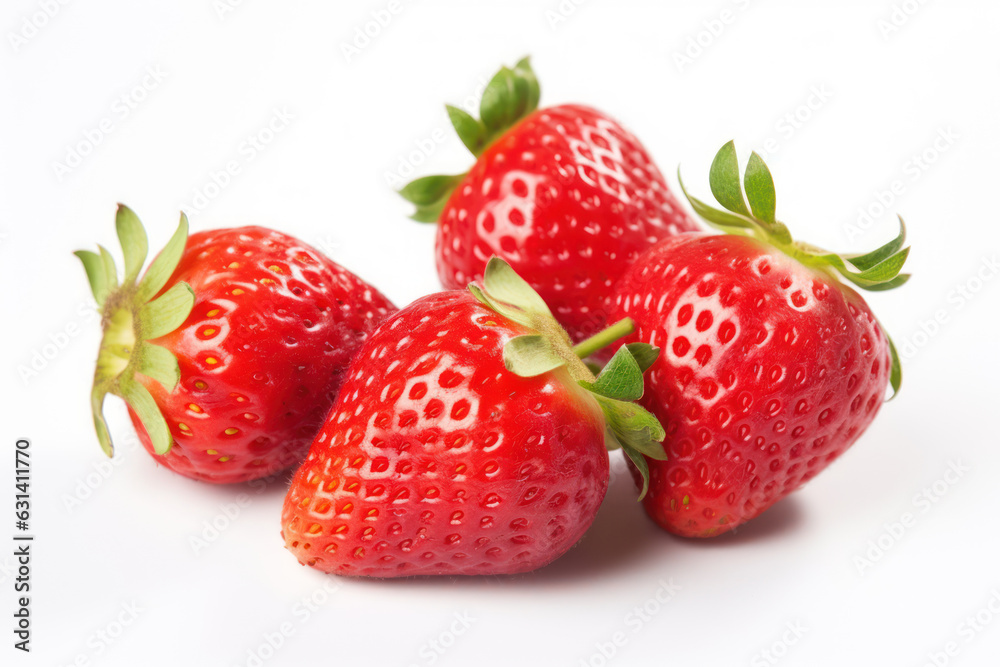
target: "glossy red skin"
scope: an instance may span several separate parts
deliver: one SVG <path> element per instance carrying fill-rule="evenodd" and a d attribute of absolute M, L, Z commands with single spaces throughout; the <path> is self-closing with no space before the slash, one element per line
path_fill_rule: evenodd
<path fill-rule="evenodd" d="M 593 520 L 609 485 L 609 465 L 604 443 L 604 418 L 595 401 L 571 381 L 564 368 L 529 379 L 516 376 L 503 367 L 503 343 L 525 330 L 486 308 L 465 291 L 440 293 L 421 298 L 385 322 L 366 343 L 351 366 L 336 405 L 293 480 L 284 504 L 282 523 L 285 544 L 302 563 L 330 573 L 378 577 L 504 574 L 530 571 L 555 560 L 580 539 Z"/>
<path fill-rule="evenodd" d="M 495 142 L 481 156 L 449 200 L 440 217 L 436 245 L 437 268 L 442 285 L 450 289 L 464 288 L 470 281 L 481 278 L 486 261 L 494 254 L 504 259 L 540 294 L 576 342 L 605 329 L 613 284 L 636 257 L 660 239 L 697 228 L 669 190 L 664 179 L 641 143 L 616 121 L 598 111 L 583 106 L 567 105 L 535 111 Z"/>
<path fill-rule="evenodd" d="M 301 241 L 276 231 L 255 226 L 191 234 L 179 264 L 165 289 L 182 280 L 193 288 L 197 301 L 182 327 L 151 342 L 173 351 L 179 362 L 182 380 L 169 395 L 157 382 L 138 376 L 156 400 L 170 428 L 175 443 L 165 456 L 154 455 L 149 438 L 135 414 L 129 411 L 142 443 L 158 462 L 187 477 L 215 483 L 234 483 L 264 477 L 301 462 L 334 400 L 350 360 L 371 332 L 396 308 L 374 288 Z"/>
<path fill-rule="evenodd" d="M 662 347 L 660 357 L 647 374 L 643 405 L 658 417 L 666 430 L 667 462 L 650 461 L 650 490 L 643 503 L 648 514 L 665 529 L 681 536 L 706 537 L 728 531 L 754 517 L 819 473 L 853 444 L 873 420 L 883 401 L 891 367 L 888 342 L 864 300 L 855 292 L 823 273 L 808 268 L 771 246 L 749 238 L 725 235 L 685 234 L 660 243 L 641 258 L 620 281 L 612 317 L 632 317 L 637 329 L 629 341 L 644 341 Z"/>

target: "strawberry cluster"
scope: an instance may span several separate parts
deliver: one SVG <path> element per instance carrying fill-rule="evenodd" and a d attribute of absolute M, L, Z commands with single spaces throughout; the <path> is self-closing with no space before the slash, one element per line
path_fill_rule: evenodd
<path fill-rule="evenodd" d="M 609 485 L 609 451 L 621 449 L 634 474 L 640 499 L 652 520 L 676 535 L 709 538 L 752 519 L 816 475 L 854 443 L 875 418 L 889 386 L 897 393 L 902 375 L 893 344 L 857 290 L 887 290 L 905 283 L 905 232 L 869 254 L 835 254 L 795 240 L 777 217 L 771 172 L 755 153 L 741 176 L 734 145 L 726 143 L 712 163 L 709 186 L 721 209 L 683 193 L 694 212 L 715 232 L 696 225 L 674 196 L 643 145 L 616 120 L 578 104 L 539 109 L 539 83 L 526 59 L 497 73 L 484 92 L 479 119 L 455 107 L 447 108 L 458 135 L 477 160 L 465 174 L 418 178 L 399 193 L 416 206 L 415 220 L 437 224 L 437 269 L 446 291 L 426 296 L 399 310 L 374 287 L 292 236 L 255 226 L 188 234 L 186 218 L 146 271 L 147 236 L 135 213 L 121 205 L 115 218 L 125 264 L 122 278 L 108 250 L 78 252 L 101 312 L 103 332 L 91 398 L 98 441 L 109 457 L 114 450 L 102 407 L 108 393 L 124 399 L 142 442 L 159 463 L 185 476 L 218 484 L 258 479 L 297 465 L 280 519 L 286 547 L 304 564 L 341 575 L 384 577 L 448 574 L 510 574 L 543 567 L 573 547 L 591 526 Z"/>

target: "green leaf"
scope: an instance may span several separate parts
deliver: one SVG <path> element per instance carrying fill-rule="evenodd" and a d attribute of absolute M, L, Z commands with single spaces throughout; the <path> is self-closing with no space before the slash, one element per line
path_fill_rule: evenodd
<path fill-rule="evenodd" d="M 893 399 L 898 395 L 902 379 L 902 367 L 899 355 L 892 339 L 886 333 L 886 337 L 889 345 L 891 361 L 890 384 L 893 390 L 893 394 L 889 400 Z"/>
<path fill-rule="evenodd" d="M 540 334 L 527 334 L 513 338 L 505 344 L 503 351 L 505 367 L 510 371 L 522 377 L 533 377 L 565 365 L 565 360 L 559 356 L 546 337 Z"/>
<path fill-rule="evenodd" d="M 101 257 L 96 253 L 90 251 L 82 250 L 73 253 L 82 261 L 93 294 L 98 306 L 103 306 L 110 291 L 108 285 L 104 263 Z"/>
<path fill-rule="evenodd" d="M 113 257 L 105 247 L 100 245 L 98 246 L 103 266 L 108 293 L 112 292 L 118 288 L 118 280 L 117 269 Z"/>
<path fill-rule="evenodd" d="M 147 389 L 138 382 L 130 378 L 126 381 L 123 377 L 120 387 L 123 397 L 139 418 L 151 440 L 155 453 L 161 455 L 168 453 L 173 443 L 173 438 L 170 432 L 168 425 L 155 401 Z"/>
<path fill-rule="evenodd" d="M 868 286 L 858 285 L 858 286 L 867 291 L 875 292 L 886 291 L 899 287 L 906 283 L 912 275 L 910 274 L 900 274 L 888 282 L 880 283 L 876 283 Z"/>
<path fill-rule="evenodd" d="M 910 248 L 906 248 L 894 255 L 893 255 L 858 274 L 859 278 L 870 281 L 883 282 L 890 280 L 898 275 L 908 256 Z"/>
<path fill-rule="evenodd" d="M 137 299 L 139 303 L 146 303 L 162 289 L 176 269 L 186 246 L 188 234 L 188 220 L 183 211 L 180 215 L 180 222 L 174 234 L 162 250 L 152 261 L 139 284 Z"/>
<path fill-rule="evenodd" d="M 653 365 L 658 358 L 660 352 L 660 348 L 646 343 L 629 343 L 626 346 L 634 358 L 640 369 L 643 374 Z"/>
<path fill-rule="evenodd" d="M 141 335 L 144 341 L 157 338 L 175 330 L 186 320 L 192 309 L 195 301 L 194 291 L 186 282 L 178 282 L 158 298 L 143 305 L 137 315 L 142 327 Z"/>
<path fill-rule="evenodd" d="M 435 175 L 419 178 L 409 183 L 400 190 L 399 194 L 408 201 L 418 206 L 425 206 L 433 203 L 450 194 L 458 183 L 464 178 L 464 174 L 459 175 Z"/>
<path fill-rule="evenodd" d="M 642 481 L 642 486 L 637 500 L 642 501 L 648 492 L 649 480 L 649 470 L 648 463 L 642 454 L 635 450 L 627 448 L 623 448 L 624 452 L 633 463 L 640 474 Z"/>
<path fill-rule="evenodd" d="M 734 142 L 730 141 L 720 149 L 714 159 L 710 169 L 710 188 L 717 201 L 725 208 L 732 212 L 748 217 L 751 215 L 744 201 L 742 192 L 738 161 Z"/>
<path fill-rule="evenodd" d="M 113 456 L 113 445 L 107 425 L 103 415 L 103 404 L 107 391 L 100 388 L 95 384 L 91 393 L 91 401 L 92 413 L 96 432 L 101 448 L 108 457 Z"/>
<path fill-rule="evenodd" d="M 410 182 L 399 191 L 400 195 L 416 206 L 416 212 L 410 217 L 419 222 L 436 223 L 454 190 L 465 177 L 465 173 L 457 175 L 438 175 L 423 177 Z"/>
<path fill-rule="evenodd" d="M 885 337 L 889 342 L 889 355 L 892 360 L 892 369 L 889 373 L 889 385 L 892 386 L 892 396 L 890 400 L 899 394 L 899 388 L 903 383 L 903 365 L 899 360 L 899 352 L 896 351 L 896 344 L 892 340 L 887 333 Z"/>
<path fill-rule="evenodd" d="M 173 391 L 180 379 L 180 371 L 178 361 L 175 355 L 164 347 L 145 342 L 140 344 L 138 359 L 138 372 L 159 382 L 168 393 Z"/>
<path fill-rule="evenodd" d="M 514 76 L 511 70 L 506 67 L 502 67 L 486 86 L 480 103 L 480 117 L 482 122 L 492 134 L 502 130 L 510 125 L 516 117 L 517 99 L 516 101 Z"/>
<path fill-rule="evenodd" d="M 898 234 L 893 240 L 873 251 L 865 254 L 855 255 L 843 255 L 843 258 L 862 271 L 872 267 L 898 252 L 902 248 L 905 243 L 906 237 L 906 229 L 904 219 L 899 215 L 900 229 Z"/>
<path fill-rule="evenodd" d="M 771 224 L 775 223 L 776 195 L 772 175 L 763 160 L 757 153 L 753 152 L 748 162 L 744 177 L 744 184 L 747 198 L 755 218 Z"/>
<path fill-rule="evenodd" d="M 740 230 L 752 230 L 757 226 L 750 218 L 714 208 L 694 197 L 687 191 L 678 167 L 678 179 L 682 192 L 696 213 L 712 226 L 728 233 L 740 233 Z"/>
<path fill-rule="evenodd" d="M 144 229 L 136 214 L 129 207 L 119 203 L 116 215 L 116 229 L 123 252 L 125 263 L 125 273 L 123 284 L 130 285 L 135 281 L 139 274 L 145 261 L 148 251 L 148 240 Z"/>
<path fill-rule="evenodd" d="M 494 137 L 504 132 L 522 118 L 536 109 L 540 98 L 540 86 L 530 65 L 530 61 L 527 57 L 520 60 L 513 69 L 502 67 L 486 86 L 480 105 L 480 117 L 489 137 Z"/>
<path fill-rule="evenodd" d="M 604 412 L 606 423 L 623 447 L 635 449 L 652 458 L 662 460 L 667 457 L 661 443 L 665 437 L 664 430 L 654 415 L 644 408 L 635 403 L 617 400 L 595 393 L 591 393 Z"/>
<path fill-rule="evenodd" d="M 552 317 L 550 310 L 542 298 L 524 279 L 520 277 L 508 263 L 499 257 L 493 256 L 488 262 L 484 272 L 483 285 L 488 297 L 516 307 L 524 312 L 535 315 Z"/>
<path fill-rule="evenodd" d="M 518 86 L 525 94 L 525 101 L 523 107 L 523 115 L 527 115 L 537 109 L 540 101 L 540 85 L 536 76 L 530 64 L 530 57 L 524 57 L 514 66 L 514 73 L 518 80 L 524 82 L 525 87 Z"/>
<path fill-rule="evenodd" d="M 486 127 L 478 120 L 463 110 L 450 105 L 446 105 L 446 110 L 459 138 L 474 156 L 478 157 L 485 145 L 487 137 Z"/>
<path fill-rule="evenodd" d="M 643 372 L 627 346 L 621 346 L 601 372 L 594 383 L 584 383 L 587 389 L 606 397 L 622 401 L 635 401 L 643 396 Z"/>

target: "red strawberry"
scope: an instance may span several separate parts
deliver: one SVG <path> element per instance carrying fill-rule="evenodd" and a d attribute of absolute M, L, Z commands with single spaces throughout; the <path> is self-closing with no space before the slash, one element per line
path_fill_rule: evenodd
<path fill-rule="evenodd" d="M 612 317 L 632 317 L 637 329 L 630 339 L 659 345 L 664 352 L 648 373 L 644 405 L 660 419 L 667 433 L 667 460 L 651 462 L 646 510 L 659 525 L 678 535 L 703 537 L 725 532 L 756 516 L 820 472 L 856 441 L 876 416 L 889 382 L 897 391 L 900 379 L 899 363 L 893 346 L 862 297 L 840 279 L 867 290 L 884 290 L 903 284 L 909 275 L 899 273 L 907 256 L 902 229 L 898 238 L 866 256 L 840 256 L 792 241 L 786 227 L 774 219 L 774 189 L 769 170 L 755 153 L 750 159 L 745 178 L 749 210 L 744 202 L 733 143 L 721 149 L 712 166 L 711 191 L 728 211 L 716 210 L 689 196 L 696 211 L 728 235 L 685 234 L 662 242 L 642 256 L 619 282 Z"/>
<path fill-rule="evenodd" d="M 186 477 L 219 483 L 239 482 L 262 477 L 300 462 L 334 400 L 345 368 L 366 337 L 395 307 L 374 288 L 297 239 L 270 229 L 247 227 L 200 232 L 188 238 L 186 216 L 168 244 L 139 279 L 147 251 L 146 233 L 134 212 L 120 204 L 116 222 L 125 257 L 125 278 L 120 287 L 113 258 L 102 246 L 99 253 L 79 251 L 103 318 L 104 335 L 98 359 L 91 404 L 100 445 L 110 457 L 113 450 L 101 409 L 107 393 L 124 397 L 143 445 L 161 463 Z"/>
<path fill-rule="evenodd" d="M 392 316 L 371 336 L 352 363 L 337 402 L 294 479 L 285 501 L 282 522 L 284 541 L 300 562 L 336 574 L 384 577 L 441 574 L 503 574 L 527 571 L 545 565 L 569 549 L 590 526 L 608 486 L 609 466 L 605 447 L 606 428 L 641 463 L 640 450 L 655 456 L 664 433 L 648 412 L 629 402 L 642 394 L 641 364 L 650 363 L 650 347 L 624 347 L 596 380 L 571 349 L 569 340 L 538 296 L 499 259 L 487 266 L 484 286 L 423 297 Z M 576 352 L 585 353 L 630 329 L 625 321 Z"/>
<path fill-rule="evenodd" d="M 611 288 L 630 262 L 658 240 L 696 227 L 674 197 L 643 145 L 616 121 L 597 110 L 573 104 L 536 110 L 541 91 L 526 58 L 511 69 L 503 68 L 489 83 L 483 96 L 479 121 L 457 107 L 447 107 L 457 133 L 478 160 L 466 175 L 424 177 L 404 187 L 400 194 L 418 206 L 414 219 L 439 223 L 436 243 L 437 267 L 442 284 L 449 289 L 463 288 L 469 281 L 481 278 L 486 260 L 494 254 L 508 261 L 540 294 L 576 342 L 606 327 Z"/>

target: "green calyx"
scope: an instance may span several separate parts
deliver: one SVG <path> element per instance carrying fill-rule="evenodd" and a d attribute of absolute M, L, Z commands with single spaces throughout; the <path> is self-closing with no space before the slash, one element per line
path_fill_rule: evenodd
<path fill-rule="evenodd" d="M 868 291 L 885 291 L 901 286 L 909 279 L 910 273 L 900 273 L 911 249 L 904 247 L 906 237 L 905 224 L 901 216 L 899 234 L 892 240 L 871 252 L 860 254 L 833 253 L 793 239 L 787 226 L 776 219 L 776 197 L 772 174 L 757 152 L 752 152 L 741 182 L 739 165 L 734 142 L 730 141 L 719 150 L 712 163 L 709 177 L 711 191 L 723 210 L 708 205 L 688 193 L 678 170 L 680 187 L 696 213 L 714 228 L 729 234 L 749 236 L 768 243 L 805 265 Z M 890 380 L 894 397 L 898 393 L 902 378 L 899 356 L 891 339 L 887 335 L 892 361 Z"/>
<path fill-rule="evenodd" d="M 143 375 L 157 381 L 170 393 L 181 379 L 176 356 L 166 348 L 147 342 L 175 330 L 186 320 L 194 305 L 194 292 L 187 283 L 179 282 L 157 297 L 178 265 L 187 241 L 188 221 L 183 212 L 178 228 L 168 243 L 140 277 L 148 252 L 147 235 L 136 214 L 126 206 L 119 204 L 116 216 L 116 228 L 124 256 L 125 272 L 120 285 L 116 265 L 110 253 L 100 245 L 98 253 L 82 250 L 74 253 L 82 262 L 102 317 L 103 336 L 98 356 L 91 397 L 94 424 L 101 447 L 110 458 L 114 448 L 103 414 L 104 397 L 109 393 L 123 398 L 141 420 L 157 454 L 167 454 L 173 442 L 167 423 L 149 391 L 137 380 L 136 375 Z"/>
<path fill-rule="evenodd" d="M 624 319 L 575 346 L 539 295 L 502 259 L 493 256 L 487 265 L 482 283 L 470 283 L 469 289 L 477 299 L 491 310 L 533 331 L 511 339 L 504 347 L 504 363 L 508 370 L 522 377 L 532 377 L 564 367 L 572 379 L 595 399 L 604 414 L 606 427 L 605 442 L 609 450 L 621 448 L 642 474 L 643 484 L 639 499 L 644 497 L 648 489 L 649 472 L 646 457 L 665 461 L 666 455 L 662 443 L 666 434 L 655 416 L 635 402 L 644 394 L 643 374 L 657 359 L 660 349 L 644 343 L 634 343 L 622 346 L 603 369 L 596 373 L 581 359 L 635 330 L 632 320 Z"/>
<path fill-rule="evenodd" d="M 486 148 L 518 122 L 537 108 L 540 96 L 540 86 L 530 65 L 529 58 L 525 57 L 512 68 L 502 67 L 486 86 L 481 100 L 479 120 L 458 107 L 446 105 L 449 118 L 462 142 L 476 158 L 480 157 Z M 454 190 L 467 174 L 438 175 L 419 178 L 404 186 L 398 193 L 417 207 L 411 218 L 420 222 L 437 222 L 444 207 Z"/>

